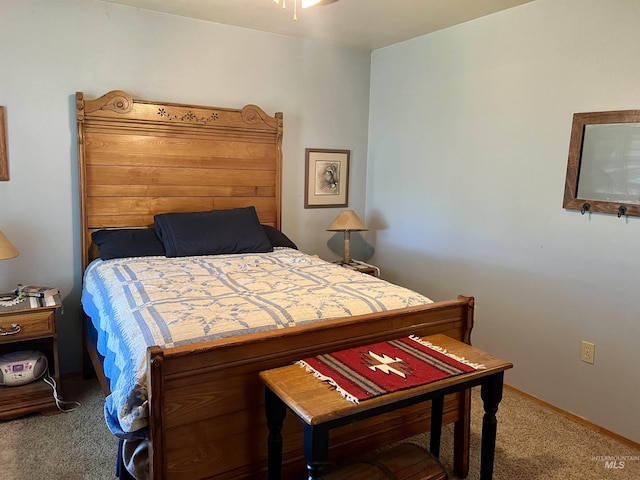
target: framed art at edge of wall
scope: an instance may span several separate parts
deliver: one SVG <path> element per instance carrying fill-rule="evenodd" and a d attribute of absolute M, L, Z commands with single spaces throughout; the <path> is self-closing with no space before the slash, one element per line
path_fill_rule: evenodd
<path fill-rule="evenodd" d="M 9 181 L 8 159 L 7 146 L 5 128 L 5 107 L 0 106 L 0 181 Z"/>
<path fill-rule="evenodd" d="M 305 208 L 317 208 L 344 207 L 348 206 L 349 163 L 350 157 L 350 150 L 315 149 L 309 147 L 305 152 Z"/>

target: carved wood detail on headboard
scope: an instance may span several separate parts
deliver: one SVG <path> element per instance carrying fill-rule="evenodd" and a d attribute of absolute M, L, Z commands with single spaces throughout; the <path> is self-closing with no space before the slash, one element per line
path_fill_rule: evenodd
<path fill-rule="evenodd" d="M 120 90 L 114 90 L 94 100 L 85 99 L 82 92 L 76 93 L 76 113 L 77 123 L 83 270 L 91 259 L 91 232 L 104 228 L 140 228 L 152 225 L 154 215 L 167 212 L 208 210 L 255 206 L 261 222 L 280 228 L 281 216 L 281 187 L 283 116 L 281 112 L 271 116 L 255 105 L 247 105 L 241 109 L 233 109 L 139 100 Z"/>

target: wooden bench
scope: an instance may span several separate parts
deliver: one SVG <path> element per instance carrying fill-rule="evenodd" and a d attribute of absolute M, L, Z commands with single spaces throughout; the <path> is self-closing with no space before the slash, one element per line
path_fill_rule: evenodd
<path fill-rule="evenodd" d="M 496 413 L 502 397 L 504 371 L 513 367 L 511 363 L 444 335 L 435 335 L 422 338 L 458 357 L 462 357 L 475 364 L 482 364 L 485 368 L 371 398 L 356 404 L 346 400 L 334 389 L 296 365 L 291 365 L 260 372 L 260 376 L 265 386 L 265 409 L 269 431 L 268 448 L 268 480 L 282 480 L 282 440 L 281 431 L 287 408 L 304 424 L 304 452 L 307 462 L 308 480 L 324 479 L 323 471 L 328 462 L 329 431 L 334 428 L 407 406 L 432 401 L 430 451 L 435 458 L 439 457 L 443 404 L 445 395 L 480 385 L 484 409 L 480 466 L 480 480 L 492 480 L 497 426 Z M 398 477 L 398 479 L 431 477 Z M 395 456 L 397 449 L 388 455 Z M 353 478 L 348 476 L 334 478 Z M 373 480 L 367 475 L 366 480 Z"/>

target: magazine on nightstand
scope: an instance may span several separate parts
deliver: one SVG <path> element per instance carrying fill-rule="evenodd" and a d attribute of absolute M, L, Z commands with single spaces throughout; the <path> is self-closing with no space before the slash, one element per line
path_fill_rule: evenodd
<path fill-rule="evenodd" d="M 21 288 L 20 292 L 16 291 L 16 293 L 21 294 L 25 296 L 42 298 L 49 297 L 59 294 L 59 290 L 54 287 L 40 286 L 30 285 L 26 285 Z"/>

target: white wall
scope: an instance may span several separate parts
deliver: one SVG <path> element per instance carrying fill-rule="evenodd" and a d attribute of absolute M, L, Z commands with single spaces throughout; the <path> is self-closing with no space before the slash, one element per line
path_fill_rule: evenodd
<path fill-rule="evenodd" d="M 440 300 L 463 294 L 476 296 L 477 308 L 472 343 L 513 361 L 515 368 L 507 374 L 506 382 L 632 440 L 640 441 L 638 346 L 640 338 L 640 218 L 564 211 L 562 204 L 572 113 L 640 108 L 640 3 L 636 0 L 538 0 L 529 4 L 373 52 L 372 61 L 367 202 L 367 221 L 374 229 L 376 261 L 388 277 Z M 595 366 L 579 360 L 582 339 L 596 343 Z"/>
<path fill-rule="evenodd" d="M 269 113 L 284 112 L 283 230 L 303 249 L 329 259 L 340 258 L 326 246 L 332 235 L 325 230 L 340 209 L 304 209 L 304 153 L 306 147 L 351 149 L 351 172 L 350 207 L 364 215 L 370 60 L 370 53 L 321 45 L 311 42 L 89 0 L 0 0 L 0 105 L 5 105 L 11 181 L 0 183 L 0 227 L 22 253 L 16 259 L 0 262 L 0 291 L 7 290 L 19 282 L 59 286 L 64 296 L 64 313 L 58 322 L 63 371 L 80 370 L 80 344 L 79 299 L 81 284 L 74 92 L 83 90 L 86 98 L 94 98 L 114 89 L 123 89 L 137 98 L 235 108 L 254 102 Z"/>

